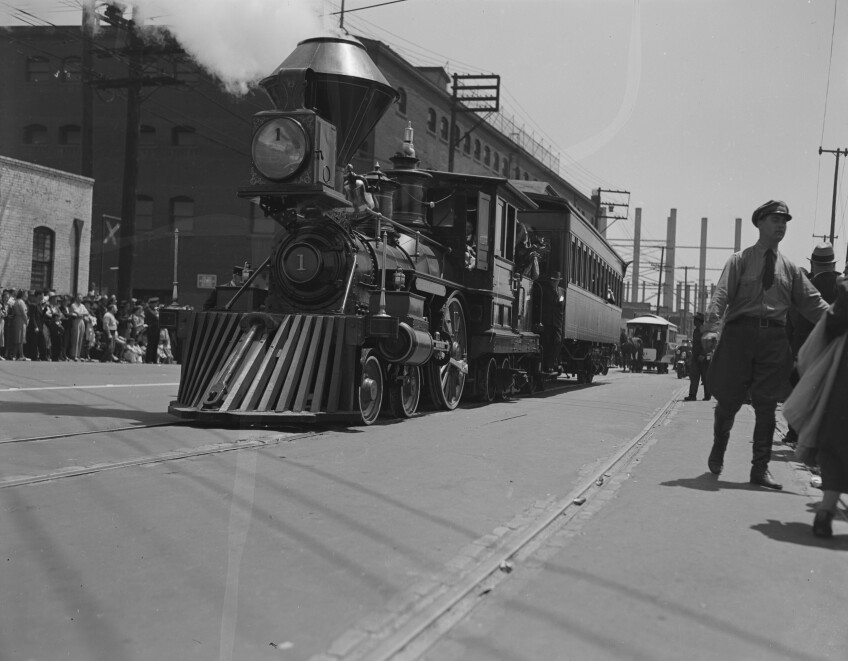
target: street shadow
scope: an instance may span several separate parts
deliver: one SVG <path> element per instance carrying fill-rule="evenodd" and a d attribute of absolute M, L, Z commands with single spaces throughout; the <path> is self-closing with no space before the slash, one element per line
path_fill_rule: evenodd
<path fill-rule="evenodd" d="M 751 529 L 761 533 L 772 540 L 811 547 L 816 547 L 838 551 L 848 551 L 848 535 L 835 535 L 829 539 L 815 537 L 812 532 L 812 519 L 807 522 L 784 522 L 771 519 L 766 522 L 752 525 Z"/>
<path fill-rule="evenodd" d="M 40 416 L 68 417 L 73 418 L 105 418 L 131 420 L 144 424 L 167 423 L 173 423 L 176 419 L 165 411 L 155 411 L 151 412 L 121 408 L 97 406 L 87 406 L 76 403 L 14 402 L 0 402 L 0 413 L 36 414 Z"/>
<path fill-rule="evenodd" d="M 680 487 L 703 491 L 716 492 L 722 490 L 741 490 L 772 491 L 777 494 L 799 495 L 794 492 L 786 490 L 772 490 L 745 482 L 731 482 L 723 480 L 710 472 L 706 472 L 699 476 L 690 478 L 681 478 L 660 483 L 660 486 L 675 487 Z"/>

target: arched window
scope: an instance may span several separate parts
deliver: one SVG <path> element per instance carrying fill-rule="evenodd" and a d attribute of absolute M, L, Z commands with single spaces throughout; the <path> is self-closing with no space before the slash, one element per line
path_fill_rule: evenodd
<path fill-rule="evenodd" d="M 474 148 L 473 157 L 474 159 L 479 161 L 481 157 L 481 144 L 479 140 L 475 140 L 474 143 Z"/>
<path fill-rule="evenodd" d="M 194 199 L 187 197 L 179 196 L 170 199 L 170 227 L 171 231 L 178 228 L 181 232 L 193 230 L 194 210 Z"/>
<path fill-rule="evenodd" d="M 79 145 L 81 142 L 81 130 L 79 126 L 73 125 L 66 125 L 59 128 L 59 144 L 64 145 Z"/>
<path fill-rule="evenodd" d="M 406 115 L 407 111 L 407 94 L 405 89 L 401 87 L 397 89 L 398 93 L 398 98 L 397 102 L 398 108 L 398 112 L 403 115 Z"/>
<path fill-rule="evenodd" d="M 529 175 L 526 171 L 523 176 L 524 181 L 525 180 L 529 180 Z"/>
<path fill-rule="evenodd" d="M 63 59 L 59 77 L 58 78 L 61 83 L 77 83 L 82 81 L 82 59 L 78 56 L 71 56 Z"/>
<path fill-rule="evenodd" d="M 493 164 L 493 168 L 497 173 L 500 169 L 500 156 L 498 152 L 494 152 Z"/>
<path fill-rule="evenodd" d="M 194 127 L 184 126 L 177 126 L 172 129 L 172 146 L 192 146 L 196 144 L 195 131 Z"/>
<path fill-rule="evenodd" d="M 520 169 L 517 165 L 514 172 L 514 179 L 519 179 L 521 178 Z"/>
<path fill-rule="evenodd" d="M 48 227 L 40 226 L 33 230 L 31 273 L 30 289 L 52 289 L 53 283 L 55 232 Z"/>
<path fill-rule="evenodd" d="M 490 147 L 486 146 L 483 151 L 483 161 L 484 165 L 489 166 L 491 161 L 491 152 Z"/>
<path fill-rule="evenodd" d="M 458 124 L 454 126 L 452 142 L 454 149 L 459 149 L 460 145 L 461 130 Z"/>
<path fill-rule="evenodd" d="M 506 157 L 503 161 L 502 166 L 502 174 L 505 178 L 509 176 L 509 161 Z"/>
<path fill-rule="evenodd" d="M 25 76 L 27 82 L 47 82 L 51 79 L 50 63 L 48 58 L 44 56 L 35 56 L 27 58 Z"/>
<path fill-rule="evenodd" d="M 435 110 L 433 108 L 429 108 L 428 113 L 427 130 L 432 133 L 435 133 L 436 131 L 437 118 Z"/>
<path fill-rule="evenodd" d="M 463 149 L 464 153 L 470 155 L 471 149 L 471 141 L 470 134 L 466 134 L 463 143 Z"/>
<path fill-rule="evenodd" d="M 48 134 L 45 126 L 37 124 L 32 124 L 25 127 L 23 131 L 23 140 L 24 144 L 46 144 L 48 141 Z"/>
<path fill-rule="evenodd" d="M 156 140 L 156 128 L 148 125 L 142 125 L 140 128 L 140 134 L 139 139 L 140 145 L 145 146 L 151 146 L 155 144 Z"/>
<path fill-rule="evenodd" d="M 446 117 L 442 117 L 440 121 L 440 138 L 445 141 L 448 139 L 449 129 L 449 123 Z"/>
<path fill-rule="evenodd" d="M 148 232 L 153 230 L 153 198 L 146 195 L 137 195 L 135 207 L 135 230 L 139 232 Z"/>

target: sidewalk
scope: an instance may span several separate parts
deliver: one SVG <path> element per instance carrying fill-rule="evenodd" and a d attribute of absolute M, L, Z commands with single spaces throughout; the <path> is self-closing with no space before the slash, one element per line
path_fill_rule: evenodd
<path fill-rule="evenodd" d="M 579 517 L 552 539 L 546 553 L 520 570 L 429 653 L 426 659 L 559 659 L 579 661 L 630 660 L 812 661 L 848 658 L 848 614 L 848 525 L 844 510 L 834 523 L 834 539 L 822 541 L 811 534 L 811 523 L 821 492 L 810 486 L 810 471 L 792 461 L 793 449 L 776 442 L 770 470 L 785 490 L 775 491 L 748 484 L 754 414 L 746 405 L 737 416 L 720 478 L 708 473 L 706 461 L 711 445 L 713 402 L 678 402 L 666 422 L 649 437 L 628 474 L 613 475 L 604 491 L 587 501 Z"/>

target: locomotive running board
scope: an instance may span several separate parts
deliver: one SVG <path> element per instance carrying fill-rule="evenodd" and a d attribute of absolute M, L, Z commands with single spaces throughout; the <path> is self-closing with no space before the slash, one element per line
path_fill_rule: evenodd
<path fill-rule="evenodd" d="M 285 421 L 361 420 L 354 389 L 357 353 L 357 345 L 348 343 L 359 336 L 356 317 L 313 315 L 274 315 L 253 313 L 197 312 L 191 315 L 184 341 L 184 357 L 178 396 L 169 407 L 170 414 L 203 422 L 234 424 L 248 426 L 281 423 Z"/>

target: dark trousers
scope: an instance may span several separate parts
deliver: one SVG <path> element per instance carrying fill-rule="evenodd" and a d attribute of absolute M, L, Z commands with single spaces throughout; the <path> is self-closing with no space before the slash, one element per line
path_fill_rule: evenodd
<path fill-rule="evenodd" d="M 700 357 L 693 357 L 689 364 L 690 374 L 689 373 L 690 380 L 689 397 L 693 398 L 697 397 L 699 386 L 702 383 L 704 387 L 704 398 L 710 398 L 711 396 L 707 379 L 707 370 L 709 363 Z"/>
<path fill-rule="evenodd" d="M 790 392 L 790 377 L 793 361 L 784 327 L 761 328 L 756 326 L 736 325 L 731 322 L 725 328 L 709 369 L 708 380 L 711 393 L 718 401 L 714 413 L 714 437 L 710 461 L 722 462 L 736 414 L 746 399 L 749 392 L 755 413 L 755 425 L 753 436 L 752 473 L 761 473 L 768 469 L 775 426 L 775 412 L 777 403 L 784 400 Z"/>

